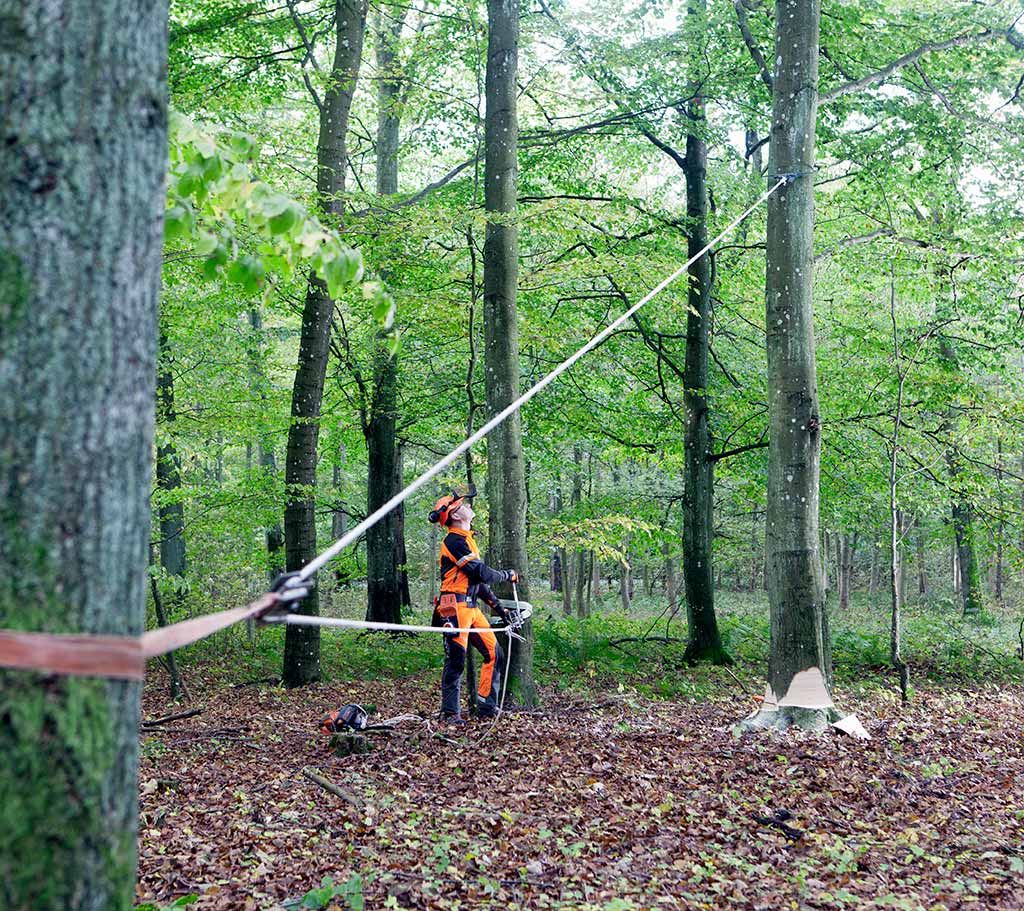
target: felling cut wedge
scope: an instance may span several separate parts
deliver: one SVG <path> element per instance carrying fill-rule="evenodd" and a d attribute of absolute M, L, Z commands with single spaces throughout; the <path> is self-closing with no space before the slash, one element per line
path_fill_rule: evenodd
<path fill-rule="evenodd" d="M 830 726 L 848 735 L 865 741 L 871 737 L 855 715 L 840 716 L 827 689 L 821 670 L 817 667 L 811 667 L 795 674 L 786 692 L 780 697 L 772 690 L 771 685 L 767 684 L 764 698 L 761 704 L 750 717 L 763 716 L 788 708 L 793 708 L 822 711 L 836 719 L 829 722 Z"/>

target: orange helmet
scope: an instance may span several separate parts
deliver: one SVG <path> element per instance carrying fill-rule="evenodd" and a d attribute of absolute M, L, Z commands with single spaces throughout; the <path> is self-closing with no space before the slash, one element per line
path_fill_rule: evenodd
<path fill-rule="evenodd" d="M 467 499 L 472 499 L 476 494 L 475 485 L 471 484 L 465 487 L 456 488 L 453 492 L 438 499 L 428 517 L 430 522 L 447 526 L 450 515 Z"/>

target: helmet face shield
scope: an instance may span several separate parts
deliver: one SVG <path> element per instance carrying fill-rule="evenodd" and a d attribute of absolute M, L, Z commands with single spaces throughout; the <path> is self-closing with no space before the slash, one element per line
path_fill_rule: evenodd
<path fill-rule="evenodd" d="M 475 485 L 471 483 L 466 485 L 460 485 L 454 488 L 452 492 L 452 496 L 457 499 L 472 499 L 477 496 L 477 491 Z"/>

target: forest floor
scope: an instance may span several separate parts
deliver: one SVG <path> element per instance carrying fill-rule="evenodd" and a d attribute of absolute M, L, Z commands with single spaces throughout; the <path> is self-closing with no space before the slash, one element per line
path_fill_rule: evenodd
<path fill-rule="evenodd" d="M 655 909 L 666 908 L 818 909 L 829 908 L 1024 908 L 1024 688 L 1019 679 L 919 682 L 909 709 L 879 682 L 839 678 L 836 702 L 860 717 L 872 738 L 864 743 L 838 733 L 734 736 L 731 725 L 751 710 L 760 669 L 753 664 L 704 671 L 705 687 L 697 697 L 651 695 L 672 673 L 684 679 L 691 671 L 657 664 L 619 684 L 582 663 L 572 689 L 557 681 L 542 687 L 540 711 L 507 713 L 491 731 L 477 721 L 450 741 L 434 737 L 440 657 L 406 673 L 326 682 L 292 692 L 270 685 L 236 685 L 266 668 L 257 661 L 244 668 L 222 656 L 190 667 L 191 701 L 203 714 L 142 732 L 139 900 L 161 908 L 184 896 L 198 896 L 198 909 L 377 908 Z M 315 728 L 324 713 L 352 701 L 376 703 L 382 717 L 418 712 L 425 720 L 404 723 L 367 754 L 336 758 Z M 147 678 L 143 714 L 149 719 L 183 709 L 167 701 L 167 678 L 160 669 Z M 323 790 L 301 774 L 309 767 L 344 790 L 359 806 Z"/>

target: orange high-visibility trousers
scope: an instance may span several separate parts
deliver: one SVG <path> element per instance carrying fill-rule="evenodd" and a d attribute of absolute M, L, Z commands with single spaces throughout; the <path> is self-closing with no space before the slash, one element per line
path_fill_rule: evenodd
<path fill-rule="evenodd" d="M 445 664 L 442 676 L 442 712 L 448 715 L 460 714 L 461 681 L 465 666 L 467 648 L 471 644 L 483 657 L 478 690 L 478 707 L 485 716 L 497 712 L 497 696 L 500 686 L 501 669 L 500 664 L 504 657 L 502 649 L 484 614 L 476 607 L 464 602 L 458 602 L 454 615 L 444 619 L 444 625 L 460 629 L 472 629 L 472 632 L 444 635 Z"/>

